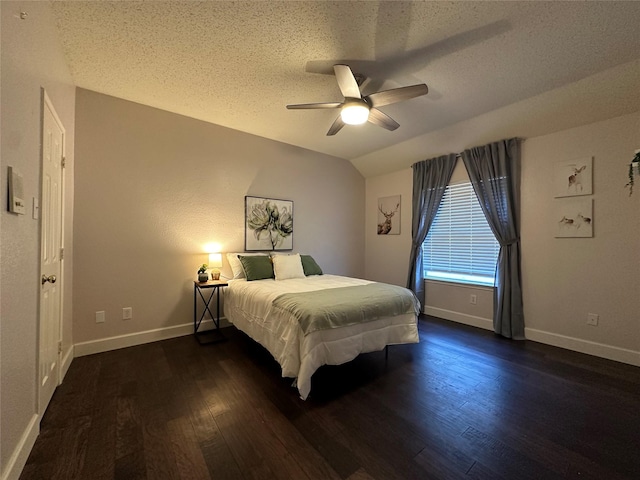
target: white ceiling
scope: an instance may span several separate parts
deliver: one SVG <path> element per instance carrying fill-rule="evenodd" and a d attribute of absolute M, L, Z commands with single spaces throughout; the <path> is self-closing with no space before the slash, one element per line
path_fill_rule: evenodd
<path fill-rule="evenodd" d="M 489 141 L 515 135 L 526 137 L 639 110 L 640 38 L 640 2 L 533 2 L 261 1 L 239 2 L 143 1 L 52 1 L 57 24 L 73 78 L 77 86 L 349 160 L 366 176 L 394 171 L 437 153 L 431 140 L 461 122 L 486 114 L 486 132 L 490 132 Z M 429 86 L 430 94 L 381 109 L 402 125 L 393 133 L 373 125 L 347 126 L 332 138 L 325 135 L 337 114 L 337 110 L 286 110 L 285 104 L 342 101 L 331 67 L 335 63 L 346 63 L 370 79 L 361 87 L 364 93 L 424 82 Z M 509 115 L 511 105 L 518 105 L 518 115 Z"/>

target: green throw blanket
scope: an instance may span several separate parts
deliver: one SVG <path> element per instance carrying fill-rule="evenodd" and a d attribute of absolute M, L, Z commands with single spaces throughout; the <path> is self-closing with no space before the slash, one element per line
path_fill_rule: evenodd
<path fill-rule="evenodd" d="M 412 291 L 398 286 L 380 283 L 370 284 L 298 293 L 286 293 L 275 298 L 273 302 L 274 307 L 288 312 L 297 318 L 305 335 L 315 331 L 342 327 L 376 320 L 380 318 L 406 314 L 419 314 L 419 303 Z"/>

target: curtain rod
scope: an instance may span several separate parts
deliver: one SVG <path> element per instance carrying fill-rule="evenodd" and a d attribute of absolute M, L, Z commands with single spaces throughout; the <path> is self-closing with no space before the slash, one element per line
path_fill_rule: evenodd
<path fill-rule="evenodd" d="M 520 143 L 524 143 L 526 139 L 527 138 L 521 137 L 513 137 L 520 141 Z M 461 153 L 456 153 L 455 156 L 456 159 L 461 159 L 462 157 Z M 412 169 L 415 163 L 411 165 Z M 473 148 L 475 147 L 470 147 Z M 428 160 L 430 159 L 425 159 Z M 494 143 L 493 141 L 492 143 Z"/>

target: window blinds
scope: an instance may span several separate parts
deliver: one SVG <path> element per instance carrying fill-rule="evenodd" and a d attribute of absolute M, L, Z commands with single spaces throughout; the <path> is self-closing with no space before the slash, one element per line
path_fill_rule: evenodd
<path fill-rule="evenodd" d="M 471 183 L 462 183 L 447 187 L 437 214 L 423 246 L 423 266 L 425 278 L 448 281 L 486 285 L 493 285 L 499 245 L 492 232 L 481 209 Z"/>

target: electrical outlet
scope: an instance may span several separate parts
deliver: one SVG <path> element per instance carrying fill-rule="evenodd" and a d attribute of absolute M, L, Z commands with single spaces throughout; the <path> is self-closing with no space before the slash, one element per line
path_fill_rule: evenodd
<path fill-rule="evenodd" d="M 125 307 L 124 309 L 123 307 L 122 318 L 124 320 L 128 320 L 132 319 L 132 307 Z"/>
<path fill-rule="evenodd" d="M 471 294 L 470 297 L 470 301 L 469 299 L 470 304 L 476 305 L 477 303 L 477 295 L 475 294 Z"/>
<path fill-rule="evenodd" d="M 105 321 L 105 311 L 97 311 L 95 314 L 95 322 L 98 323 L 104 323 Z"/>
<path fill-rule="evenodd" d="M 599 317 L 599 315 L 591 313 L 589 313 L 587 317 L 587 325 L 596 326 L 598 325 Z"/>

